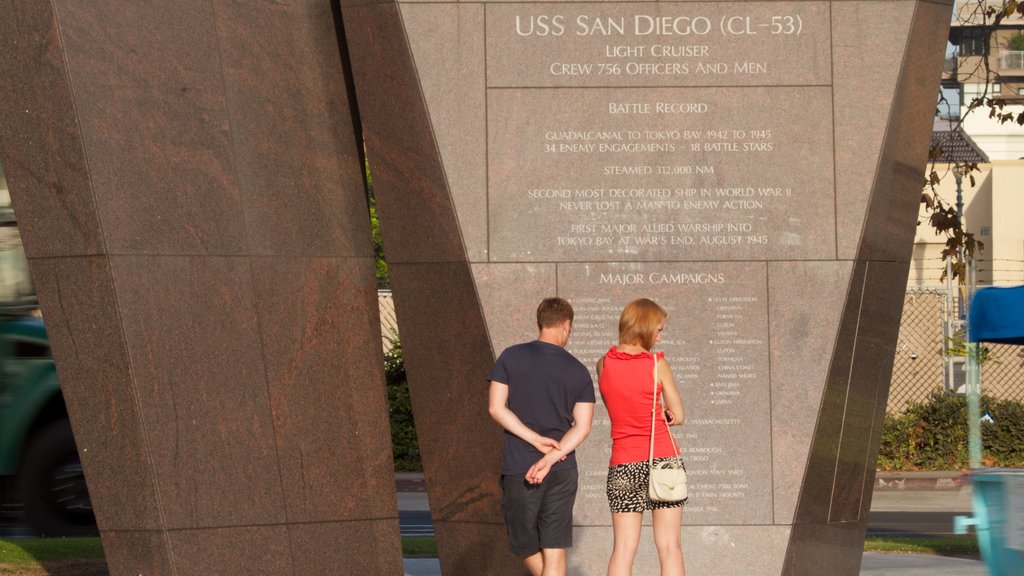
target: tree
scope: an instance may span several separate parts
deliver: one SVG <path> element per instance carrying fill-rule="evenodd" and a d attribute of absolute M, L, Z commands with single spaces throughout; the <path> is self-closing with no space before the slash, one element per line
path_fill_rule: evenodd
<path fill-rule="evenodd" d="M 1024 111 L 1014 112 L 1008 109 L 1005 99 L 992 94 L 992 89 L 998 78 L 991 65 L 991 50 L 995 33 L 1005 19 L 1017 14 L 1024 18 L 1024 3 L 1017 0 L 960 0 L 955 9 L 956 18 L 963 25 L 970 25 L 973 32 L 973 45 L 982 52 L 976 68 L 967 72 L 969 76 L 981 80 L 982 92 L 971 99 L 955 120 L 951 120 L 949 136 L 960 130 L 965 118 L 972 114 L 987 112 L 988 116 L 1001 124 L 1012 123 L 1024 127 Z M 939 164 L 947 139 L 933 142 L 929 155 L 930 166 L 921 201 L 929 215 L 928 222 L 935 232 L 946 237 L 942 258 L 951 262 L 952 275 L 961 284 L 965 283 L 966 261 L 970 261 L 984 246 L 971 233 L 966 231 L 957 208 L 941 198 L 937 191 L 937 185 L 946 177 L 966 178 L 972 187 L 977 186 L 973 173 L 980 171 L 976 163 L 955 165 L 952 169 L 940 169 Z M 940 92 L 939 107 L 945 106 L 947 111 L 952 106 Z"/>

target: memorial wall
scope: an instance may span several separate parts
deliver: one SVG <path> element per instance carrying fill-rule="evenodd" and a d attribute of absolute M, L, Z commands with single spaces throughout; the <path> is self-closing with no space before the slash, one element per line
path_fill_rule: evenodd
<path fill-rule="evenodd" d="M 484 378 L 495 355 L 510 344 L 536 337 L 532 314 L 539 299 L 555 293 L 572 301 L 577 314 L 568 348 L 590 368 L 616 340 L 621 307 L 636 297 L 652 297 L 670 312 L 662 347 L 674 370 L 687 411 L 686 424 L 674 431 L 688 462 L 691 498 L 683 517 L 683 546 L 688 570 L 701 574 L 856 574 L 891 360 L 927 142 L 951 1 L 632 2 L 355 2 L 343 5 L 346 34 L 401 328 L 444 573 L 518 573 L 505 547 L 496 480 L 500 432 L 486 415 Z M 575 511 L 576 544 L 569 558 L 572 573 L 602 574 L 612 545 L 604 483 L 610 446 L 608 417 L 599 399 L 593 432 L 579 452 L 581 483 Z M 645 532 L 636 573 L 656 572 L 657 556 Z M 452 438 L 473 438 L 471 445 L 452 445 Z"/>

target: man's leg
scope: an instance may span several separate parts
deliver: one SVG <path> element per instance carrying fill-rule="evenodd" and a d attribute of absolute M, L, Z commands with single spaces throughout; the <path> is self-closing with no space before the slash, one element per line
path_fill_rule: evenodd
<path fill-rule="evenodd" d="M 544 572 L 543 572 L 545 564 L 542 552 L 538 551 L 538 552 L 523 559 L 524 564 L 532 576 L 543 576 Z"/>
<path fill-rule="evenodd" d="M 566 560 L 566 552 L 564 548 L 544 548 L 541 553 L 543 560 L 543 570 L 540 576 L 565 576 L 567 571 Z"/>
<path fill-rule="evenodd" d="M 539 535 L 543 560 L 543 569 L 542 576 L 564 576 L 566 572 L 566 549 L 572 546 L 572 515 L 578 484 L 578 472 L 574 469 L 552 471 L 545 479 L 543 485 L 547 485 L 538 520 Z"/>
<path fill-rule="evenodd" d="M 541 547 L 537 529 L 538 517 L 542 504 L 543 494 L 543 485 L 536 486 L 527 484 L 523 476 L 502 476 L 501 483 L 503 493 L 502 502 L 502 509 L 506 524 L 510 552 L 523 560 L 524 564 L 532 576 L 542 576 L 543 566 L 543 558 L 540 551 Z"/>

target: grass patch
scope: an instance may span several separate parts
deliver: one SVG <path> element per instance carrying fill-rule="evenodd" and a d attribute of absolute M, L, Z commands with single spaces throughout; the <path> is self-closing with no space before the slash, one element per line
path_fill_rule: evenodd
<path fill-rule="evenodd" d="M 437 548 L 435 536 L 411 536 L 402 538 L 402 552 L 404 557 L 437 557 Z"/>
<path fill-rule="evenodd" d="M 920 537 L 868 537 L 865 541 L 864 548 L 865 552 L 879 552 L 929 554 L 974 558 L 979 558 L 980 554 L 977 539 L 974 535 L 964 535 L 938 538 Z"/>
<path fill-rule="evenodd" d="M 0 540 L 0 563 L 7 564 L 30 564 L 40 562 L 49 562 L 67 560 L 90 559 L 104 559 L 104 554 L 101 542 L 97 536 L 88 538 L 28 538 L 24 539 Z"/>

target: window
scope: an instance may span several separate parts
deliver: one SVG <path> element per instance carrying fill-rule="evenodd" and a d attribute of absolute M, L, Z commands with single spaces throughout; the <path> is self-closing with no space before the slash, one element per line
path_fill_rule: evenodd
<path fill-rule="evenodd" d="M 984 85 L 979 83 L 963 83 L 963 94 L 965 98 L 972 98 L 980 96 L 983 91 Z M 991 84 L 987 93 L 987 97 L 995 97 L 999 95 L 1001 91 L 1001 83 L 994 83 Z"/>
<path fill-rule="evenodd" d="M 984 31 L 979 28 L 963 28 L 960 35 L 959 52 L 959 56 L 980 56 L 984 55 L 986 37 Z"/>

